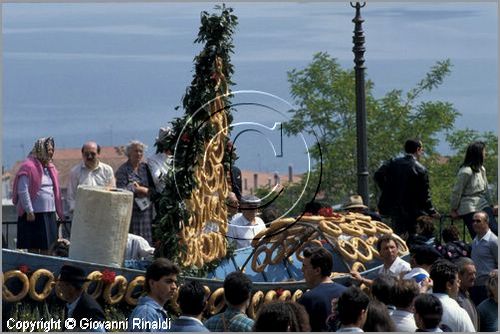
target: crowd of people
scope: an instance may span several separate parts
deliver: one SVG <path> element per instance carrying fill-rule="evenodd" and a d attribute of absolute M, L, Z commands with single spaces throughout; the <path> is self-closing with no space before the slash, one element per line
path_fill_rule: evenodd
<path fill-rule="evenodd" d="M 323 247 L 313 246 L 304 249 L 302 270 L 308 290 L 296 301 L 273 301 L 260 306 L 254 320 L 246 314 L 256 288 L 249 277 L 239 270 L 227 275 L 223 283 L 225 307 L 221 312 L 207 318 L 207 301 L 209 296 L 201 283 L 196 280 L 188 280 L 181 285 L 178 281 L 181 269 L 166 258 L 159 258 L 146 268 L 144 293 L 128 317 L 128 331 L 216 332 L 285 331 L 389 332 L 442 331 L 457 332 L 498 331 L 498 273 L 496 262 L 497 253 L 483 254 L 480 245 L 472 245 L 472 258 L 460 257 L 454 262 L 443 258 L 432 246 L 422 245 L 412 249 L 410 264 L 397 256 L 398 245 L 395 238 L 390 235 L 383 235 L 376 244 L 384 264 L 372 281 L 352 271 L 352 279 L 344 285 L 334 282 L 330 277 L 333 267 L 332 254 Z M 73 265 L 63 265 L 57 283 L 64 299 L 68 303 L 66 316 L 78 320 L 84 317 L 91 317 L 97 320 L 104 320 L 105 316 L 100 305 L 86 294 L 82 287 L 87 280 L 83 270 Z M 180 310 L 179 314 L 168 313 L 165 306 L 176 295 Z M 476 261 L 476 254 L 482 254 L 485 267 Z M 480 224 L 487 229 L 487 214 L 480 213 L 484 216 Z M 484 231 L 476 227 L 477 236 L 483 235 Z"/>
<path fill-rule="evenodd" d="M 483 164 L 485 153 L 484 143 L 474 142 L 468 148 L 451 195 L 451 217 L 463 219 L 473 240 L 470 245 L 460 240 L 455 225 L 443 230 L 444 244 L 432 244 L 434 224 L 432 218 L 440 216 L 431 202 L 428 172 L 419 160 L 423 153 L 423 144 L 417 140 L 408 140 L 405 145 L 406 156 L 389 160 L 375 174 L 375 181 L 382 191 L 377 212 L 369 211 L 359 196 L 351 196 L 344 209 L 363 212 L 377 219 L 384 219 L 407 241 L 411 252 L 410 263 L 398 257 L 398 243 L 390 234 L 379 237 L 376 248 L 383 263 L 376 276 L 369 279 L 353 270 L 348 287 L 332 281 L 333 260 L 330 252 L 320 247 L 304 248 L 302 270 L 308 289 L 297 302 L 274 302 L 261 307 L 254 321 L 246 315 L 253 289 L 253 283 L 243 272 L 229 273 L 224 282 L 224 296 L 227 307 L 222 313 L 203 319 L 206 302 L 206 293 L 197 281 L 185 282 L 177 293 L 181 314 L 171 324 L 171 330 L 180 331 L 470 331 L 496 331 L 498 327 L 497 305 L 498 255 L 497 224 Z M 172 133 L 163 128 L 157 139 L 157 154 L 144 162 L 145 144 L 133 140 L 126 148 L 127 161 L 114 173 L 111 167 L 99 161 L 100 146 L 90 141 L 82 146 L 82 162 L 71 169 L 67 198 L 70 210 L 74 210 L 78 185 L 117 187 L 133 191 L 134 199 L 129 242 L 130 257 L 152 255 L 152 224 L 154 208 L 151 198 L 165 186 L 160 180 L 170 167 L 170 152 L 159 145 L 163 137 Z M 18 210 L 18 248 L 45 254 L 58 239 L 56 220 L 64 218 L 57 171 L 51 160 L 55 149 L 54 139 L 39 138 L 15 177 L 13 201 Z M 179 267 L 166 259 L 158 258 L 147 267 L 145 285 L 146 295 L 140 298 L 137 306 L 129 316 L 129 321 L 136 318 L 154 321 L 175 318 L 166 312 L 164 306 L 173 296 L 178 286 Z M 239 248 L 250 246 L 252 238 L 267 226 L 258 215 L 259 197 L 231 193 L 226 202 L 229 210 L 228 238 Z M 83 292 L 84 273 L 80 268 L 68 265 L 62 267 L 58 282 L 68 304 L 68 315 L 75 317 L 91 316 L 97 319 L 105 318 L 101 307 Z M 144 331 L 149 329 L 131 322 L 128 329 Z M 268 210 L 262 217 L 273 221 L 276 214 Z"/>

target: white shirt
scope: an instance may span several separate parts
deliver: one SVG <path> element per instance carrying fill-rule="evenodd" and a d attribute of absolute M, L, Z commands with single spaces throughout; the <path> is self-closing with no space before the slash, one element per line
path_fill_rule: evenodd
<path fill-rule="evenodd" d="M 152 257 L 156 248 L 150 246 L 147 240 L 142 237 L 141 236 L 129 233 L 128 236 L 124 259 L 127 260 L 139 260 L 145 258 Z"/>
<path fill-rule="evenodd" d="M 408 272 L 412 269 L 409 263 L 405 261 L 398 257 L 397 257 L 388 270 L 383 266 L 379 269 L 378 274 L 380 276 L 391 276 L 397 278 L 399 278 L 400 274 Z"/>
<path fill-rule="evenodd" d="M 242 215 L 238 215 L 233 218 L 228 226 L 228 230 L 227 235 L 230 242 L 234 242 L 236 245 L 236 249 L 242 248 L 250 246 L 253 238 L 261 231 L 266 229 L 265 225 L 261 218 L 255 217 L 256 224 L 250 226 L 250 222 Z"/>
<path fill-rule="evenodd" d="M 67 199 L 71 213 L 75 207 L 77 189 L 78 185 L 109 187 L 115 187 L 116 183 L 112 167 L 102 162 L 98 162 L 98 166 L 92 170 L 88 169 L 83 161 L 70 169 L 67 191 Z"/>
<path fill-rule="evenodd" d="M 440 300 L 443 307 L 443 314 L 442 318 L 441 323 L 446 325 L 450 327 L 453 332 L 476 332 L 473 324 L 467 312 L 462 308 L 459 305 L 454 299 L 450 298 L 447 294 L 439 293 L 432 293 Z"/>
<path fill-rule="evenodd" d="M 417 328 L 414 317 L 414 314 L 410 312 L 403 310 L 395 309 L 391 315 L 392 320 L 393 320 L 396 327 L 397 331 L 404 332 L 415 332 Z"/>

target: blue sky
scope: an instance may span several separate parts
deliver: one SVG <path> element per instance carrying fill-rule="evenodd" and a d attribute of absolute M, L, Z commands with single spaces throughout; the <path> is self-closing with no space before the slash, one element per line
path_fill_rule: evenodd
<path fill-rule="evenodd" d="M 37 137 L 52 133 L 60 147 L 78 147 L 86 140 L 93 138 L 105 145 L 123 144 L 134 137 L 152 144 L 158 128 L 181 113 L 173 108 L 179 104 L 192 75 L 192 60 L 202 46 L 192 44 L 199 27 L 199 15 L 202 10 L 213 11 L 212 3 L 38 4 L 4 4 L 2 10 L 3 70 L 3 162 L 8 166 L 22 158 Z M 436 61 L 450 58 L 454 65 L 452 73 L 440 89 L 425 97 L 450 101 L 463 115 L 457 122 L 457 128 L 468 126 L 475 129 L 498 131 L 498 68 L 497 3 L 374 3 L 362 9 L 366 42 L 367 77 L 375 82 L 375 93 L 380 95 L 394 88 L 408 89 L 416 84 Z M 231 3 L 240 23 L 234 37 L 235 89 L 261 90 L 278 96 L 292 103 L 286 76 L 288 69 L 306 67 L 315 52 L 327 51 L 346 67 L 352 67 L 352 38 L 354 9 L 346 3 Z M 242 151 L 251 152 L 241 159 L 242 167 L 284 170 L 283 163 L 266 163 L 272 167 L 256 166 L 255 161 L 262 158 L 252 147 L 256 144 L 253 139 L 241 144 Z M 270 123 L 278 119 L 263 112 L 262 116 Z"/>

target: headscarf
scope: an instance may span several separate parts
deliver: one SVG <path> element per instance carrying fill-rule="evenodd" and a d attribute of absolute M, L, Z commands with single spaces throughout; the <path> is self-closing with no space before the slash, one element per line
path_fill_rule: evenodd
<path fill-rule="evenodd" d="M 49 155 L 48 150 L 49 144 L 54 150 L 55 146 L 53 137 L 42 137 L 44 138 L 39 138 L 35 143 L 31 152 L 30 151 L 30 155 L 36 158 L 42 162 L 44 164 L 46 164 L 51 161 L 52 158 Z"/>

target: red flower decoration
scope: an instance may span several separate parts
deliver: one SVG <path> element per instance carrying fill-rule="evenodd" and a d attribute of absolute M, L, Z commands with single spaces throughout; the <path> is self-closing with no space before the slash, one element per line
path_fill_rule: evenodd
<path fill-rule="evenodd" d="M 186 133 L 185 133 L 181 136 L 181 140 L 184 142 L 188 143 L 190 142 L 190 138 L 188 134 Z"/>
<path fill-rule="evenodd" d="M 102 272 L 102 276 L 101 280 L 106 284 L 111 284 L 114 282 L 116 275 L 116 273 L 112 271 L 106 269 Z"/>
<path fill-rule="evenodd" d="M 333 209 L 330 207 L 324 207 L 319 209 L 318 214 L 325 217 L 329 217 L 333 216 Z"/>
<path fill-rule="evenodd" d="M 278 296 L 278 297 L 282 295 L 283 294 L 285 290 L 283 288 L 279 288 L 275 290 Z"/>
<path fill-rule="evenodd" d="M 18 269 L 23 273 L 25 274 L 29 272 L 29 267 L 25 264 L 21 264 L 23 265 L 20 265 Z"/>

